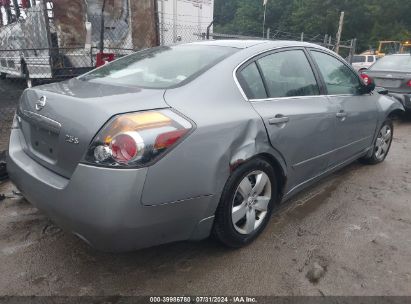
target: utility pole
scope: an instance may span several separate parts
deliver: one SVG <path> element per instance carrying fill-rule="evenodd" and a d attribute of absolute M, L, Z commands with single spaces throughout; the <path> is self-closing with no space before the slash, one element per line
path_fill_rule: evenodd
<path fill-rule="evenodd" d="M 336 38 L 336 44 L 335 51 L 337 54 L 339 53 L 341 37 L 343 28 L 344 16 L 344 12 L 341 12 L 339 24 L 338 30 Z"/>
<path fill-rule="evenodd" d="M 266 16 L 267 4 L 267 0 L 265 0 L 263 1 L 264 9 L 263 25 L 263 39 L 265 36 L 265 30 Z"/>

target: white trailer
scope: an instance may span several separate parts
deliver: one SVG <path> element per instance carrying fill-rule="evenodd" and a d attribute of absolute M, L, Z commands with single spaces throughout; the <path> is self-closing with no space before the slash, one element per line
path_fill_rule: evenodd
<path fill-rule="evenodd" d="M 189 42 L 204 39 L 204 36 L 207 31 L 207 27 L 211 26 L 214 16 L 214 0 L 158 0 L 159 26 L 160 42 L 163 45 L 181 42 Z"/>
<path fill-rule="evenodd" d="M 213 21 L 214 0 L 77 0 L 0 0 L 0 75 L 25 78 L 29 87 L 39 80 L 57 80 L 77 76 L 108 60 L 128 54 L 135 50 L 156 46 L 204 39 L 207 28 Z"/>

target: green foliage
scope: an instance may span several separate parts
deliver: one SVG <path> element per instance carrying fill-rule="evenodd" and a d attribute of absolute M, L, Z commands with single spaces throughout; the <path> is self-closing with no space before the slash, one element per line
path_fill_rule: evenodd
<path fill-rule="evenodd" d="M 277 30 L 295 33 L 304 33 L 311 36 L 328 34 L 335 37 L 337 31 L 340 12 L 345 11 L 345 18 L 342 39 L 346 40 L 354 38 L 358 39 L 358 46 L 360 50 L 377 47 L 379 40 L 402 40 L 411 39 L 411 1 L 397 0 L 268 0 L 267 10 L 266 27 L 273 31 Z M 258 36 L 262 36 L 262 24 L 264 9 L 262 0 L 215 0 L 215 31 L 224 33 L 239 34 Z"/>

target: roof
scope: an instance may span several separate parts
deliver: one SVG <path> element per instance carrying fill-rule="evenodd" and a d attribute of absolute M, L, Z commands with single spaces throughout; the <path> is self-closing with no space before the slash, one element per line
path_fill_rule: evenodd
<path fill-rule="evenodd" d="M 248 48 L 256 45 L 265 43 L 268 41 L 262 40 L 238 40 L 234 39 L 232 40 L 205 40 L 205 41 L 189 43 L 190 44 L 198 44 L 214 46 L 230 47 L 242 49 Z"/>
<path fill-rule="evenodd" d="M 242 49 L 249 48 L 254 46 L 263 44 L 269 47 L 275 48 L 276 47 L 296 46 L 313 47 L 313 46 L 318 47 L 318 45 L 313 44 L 304 42 L 296 41 L 274 40 L 236 40 L 207 40 L 199 42 L 194 42 L 189 44 L 200 44 L 214 46 L 230 47 Z"/>
<path fill-rule="evenodd" d="M 402 54 L 388 54 L 385 56 L 410 56 L 411 54 L 411 53 L 406 53 Z"/>

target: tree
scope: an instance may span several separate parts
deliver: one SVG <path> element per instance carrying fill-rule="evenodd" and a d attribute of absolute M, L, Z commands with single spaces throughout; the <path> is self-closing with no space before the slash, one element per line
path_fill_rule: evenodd
<path fill-rule="evenodd" d="M 411 8 L 411 1 L 394 0 L 273 0 L 268 0 L 266 26 L 273 34 L 277 30 L 298 34 L 302 32 L 310 36 L 329 34 L 335 37 L 337 30 L 340 12 L 345 11 L 344 29 L 342 35 L 343 40 L 357 38 L 359 49 L 364 50 L 377 45 L 379 40 L 402 40 L 411 39 L 411 19 L 409 15 Z M 216 19 L 215 28 L 216 32 L 235 34 L 242 34 L 254 36 L 262 36 L 263 9 L 262 0 L 215 0 L 215 15 Z"/>

